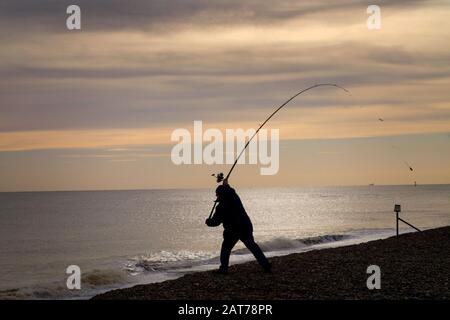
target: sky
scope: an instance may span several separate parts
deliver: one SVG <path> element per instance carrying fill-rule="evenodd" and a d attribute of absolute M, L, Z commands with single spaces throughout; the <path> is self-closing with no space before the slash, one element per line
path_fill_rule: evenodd
<path fill-rule="evenodd" d="M 171 133 L 178 128 L 192 129 L 194 120 L 202 120 L 206 128 L 256 128 L 277 106 L 300 90 L 316 83 L 336 83 L 350 90 L 351 96 L 333 88 L 318 88 L 297 98 L 267 124 L 267 129 L 280 129 L 280 171 L 274 176 L 260 176 L 258 165 L 239 165 L 230 182 L 238 186 L 304 186 L 431 183 L 450 183 L 450 7 L 448 1 L 376 1 L 381 10 L 381 30 L 368 30 L 367 25 L 369 1 L 339 0 L 304 1 L 288 0 L 274 2 L 249 0 L 132 0 L 125 2 L 116 0 L 76 1 L 81 9 L 81 30 L 68 31 L 66 27 L 66 8 L 74 1 L 34 0 L 2 0 L 0 6 L 0 191 L 70 190 L 213 187 L 215 183 L 210 174 L 228 170 L 231 165 L 174 165 L 169 156 L 172 148 Z"/>

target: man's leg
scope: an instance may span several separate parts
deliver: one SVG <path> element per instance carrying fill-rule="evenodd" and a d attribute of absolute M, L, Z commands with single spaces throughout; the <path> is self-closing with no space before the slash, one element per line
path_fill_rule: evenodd
<path fill-rule="evenodd" d="M 240 239 L 251 252 L 255 257 L 259 264 L 263 267 L 266 272 L 270 272 L 271 270 L 271 265 L 262 251 L 259 246 L 255 242 L 252 234 L 251 234 L 241 237 Z"/>
<path fill-rule="evenodd" d="M 239 237 L 237 236 L 224 233 L 224 239 L 222 243 L 220 258 L 221 265 L 219 270 L 225 273 L 228 271 L 229 259 L 231 252 L 231 251 L 239 239 Z"/>

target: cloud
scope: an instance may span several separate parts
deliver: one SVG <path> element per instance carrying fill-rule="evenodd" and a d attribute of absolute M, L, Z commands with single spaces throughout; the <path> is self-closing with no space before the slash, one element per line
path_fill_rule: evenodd
<path fill-rule="evenodd" d="M 361 118 L 353 118 L 347 111 L 362 106 L 375 116 L 394 117 L 407 132 L 415 131 L 409 126 L 417 126 L 417 131 L 432 130 L 437 121 L 450 122 L 448 111 L 450 75 L 448 46 L 443 46 L 447 38 L 449 8 L 438 1 L 381 1 L 384 27 L 378 32 L 369 32 L 365 25 L 367 1 L 283 1 L 274 3 L 258 1 L 161 0 L 157 1 L 132 1 L 124 5 L 123 1 L 80 1 L 85 29 L 79 33 L 66 32 L 64 24 L 66 1 L 4 1 L 0 10 L 1 40 L 8 45 L 0 53 L 0 129 L 3 145 L 12 148 L 17 144 L 27 148 L 77 146 L 102 145 L 132 144 L 135 131 L 155 132 L 159 142 L 165 139 L 157 135 L 200 119 L 212 123 L 247 123 L 251 126 L 265 118 L 272 109 L 302 88 L 318 82 L 335 82 L 352 89 L 352 98 L 329 89 L 310 92 L 291 104 L 288 112 L 277 115 L 281 122 L 289 121 L 293 127 L 306 116 L 317 114 L 324 118 L 313 121 L 333 123 L 337 118 L 328 119 L 330 114 L 339 113 L 348 116 L 348 125 L 360 128 L 361 132 L 350 130 L 344 134 L 370 134 Z M 118 138 L 119 133 L 131 134 L 130 139 Z M 321 136 L 321 132 L 310 132 L 307 136 Z M 32 136 L 39 136 L 46 142 L 40 143 Z"/>
<path fill-rule="evenodd" d="M 433 116 L 426 112 L 427 121 L 404 120 L 402 114 L 410 112 L 409 106 L 404 106 L 393 110 L 387 106 L 378 106 L 374 108 L 364 108 L 354 107 L 345 109 L 335 108 L 312 109 L 308 111 L 298 109 L 284 111 L 289 115 L 283 119 L 273 119 L 266 129 L 279 129 L 281 140 L 330 139 L 336 139 L 362 137 L 375 137 L 412 134 L 437 133 L 447 132 L 450 114 L 450 107 L 446 108 L 447 118 L 440 116 Z M 175 127 L 92 130 L 27 131 L 0 133 L 0 152 L 35 150 L 68 149 L 96 149 L 100 148 L 109 150 L 122 149 L 126 146 L 129 151 L 110 153 L 90 153 L 87 157 L 108 159 L 126 157 L 140 158 L 145 157 L 169 157 L 168 150 L 176 143 L 170 140 L 172 131 L 177 128 L 186 128 L 192 132 L 193 122 L 188 123 L 179 123 Z M 203 122 L 203 129 L 216 128 L 220 130 L 241 128 L 245 129 L 256 128 L 257 122 Z M 86 154 L 74 153 L 68 153 L 63 157 L 72 158 L 84 158 Z M 381 126 L 378 120 L 380 112 L 388 116 Z M 149 146 L 153 146 L 156 150 L 148 150 Z"/>
<path fill-rule="evenodd" d="M 347 0 L 307 1 L 285 0 L 277 1 L 276 5 L 270 2 L 255 0 L 170 0 L 130 0 L 125 3 L 121 0 L 79 0 L 75 3 L 82 8 L 83 25 L 87 31 L 141 30 L 148 32 L 165 32 L 187 27 L 200 26 L 226 26 L 242 24 L 262 25 L 280 22 L 290 19 L 339 11 L 346 11 L 358 8 L 364 9 L 372 3 L 368 1 Z M 35 28 L 56 32 L 65 32 L 65 9 L 74 1 L 62 0 L 3 0 L 1 5 L 0 18 L 1 24 L 17 30 L 25 31 Z M 384 8 L 411 7 L 424 4 L 430 2 L 422 0 L 381 0 L 376 3 Z"/>

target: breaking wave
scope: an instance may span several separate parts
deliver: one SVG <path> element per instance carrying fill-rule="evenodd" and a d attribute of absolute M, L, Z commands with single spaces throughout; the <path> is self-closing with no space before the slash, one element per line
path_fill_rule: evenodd
<path fill-rule="evenodd" d="M 160 272 L 179 269 L 194 268 L 203 265 L 214 265 L 219 263 L 218 251 L 214 253 L 201 251 L 190 251 L 185 250 L 177 252 L 164 251 L 136 257 L 130 260 L 125 269 L 131 274 L 134 275 L 144 272 Z M 267 253 L 275 253 L 279 251 L 295 251 L 299 249 L 306 248 L 320 244 L 345 240 L 351 237 L 350 235 L 335 234 L 337 235 L 327 235 L 312 237 L 298 239 L 280 238 L 275 238 L 271 240 L 259 243 L 262 250 Z M 232 255 L 246 255 L 250 253 L 246 248 L 233 250 Z"/>
<path fill-rule="evenodd" d="M 210 253 L 202 251 L 193 251 L 183 250 L 178 252 L 162 251 L 147 255 L 142 255 L 129 260 L 131 261 L 126 265 L 126 270 L 133 274 L 139 273 L 143 271 L 160 271 L 170 269 L 176 269 L 189 267 L 204 263 L 208 261 L 212 263 L 217 255 L 217 253 Z"/>
<path fill-rule="evenodd" d="M 0 291 L 0 300 L 34 299 L 46 300 L 47 299 L 70 299 L 90 297 L 98 292 L 100 288 L 114 288 L 118 285 L 124 285 L 128 283 L 127 276 L 125 272 L 118 270 L 94 270 L 81 275 L 82 290 L 69 290 L 66 285 L 66 278 L 61 278 L 61 280 L 32 286 L 17 288 L 13 288 Z"/>
<path fill-rule="evenodd" d="M 311 246 L 325 243 L 334 242 L 345 240 L 350 238 L 352 236 L 348 235 L 337 234 L 335 235 L 327 235 L 296 239 L 282 238 L 284 237 L 275 238 L 271 240 L 263 242 L 259 244 L 262 250 L 266 252 L 287 251 L 285 250 L 305 248 Z M 233 252 L 236 254 L 247 254 L 249 250 L 245 249 L 240 249 Z"/>

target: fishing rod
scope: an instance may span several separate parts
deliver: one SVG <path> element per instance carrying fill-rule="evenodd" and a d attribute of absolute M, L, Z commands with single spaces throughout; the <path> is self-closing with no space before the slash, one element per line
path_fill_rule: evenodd
<path fill-rule="evenodd" d="M 349 94 L 351 94 L 350 91 L 336 84 L 328 83 L 323 83 L 314 85 L 302 90 L 287 100 L 274 111 L 258 128 L 247 142 L 242 150 L 236 158 L 226 177 L 224 177 L 223 173 L 216 174 L 218 175 L 213 174 L 217 179 L 217 184 L 224 180 L 227 181 L 234 169 L 238 161 L 252 140 L 259 132 L 268 121 L 279 111 L 290 102 L 297 97 L 303 93 L 318 87 L 325 86 L 330 86 L 338 88 L 344 91 Z M 218 201 L 215 200 L 208 219 L 210 219 L 213 214 Z"/>

